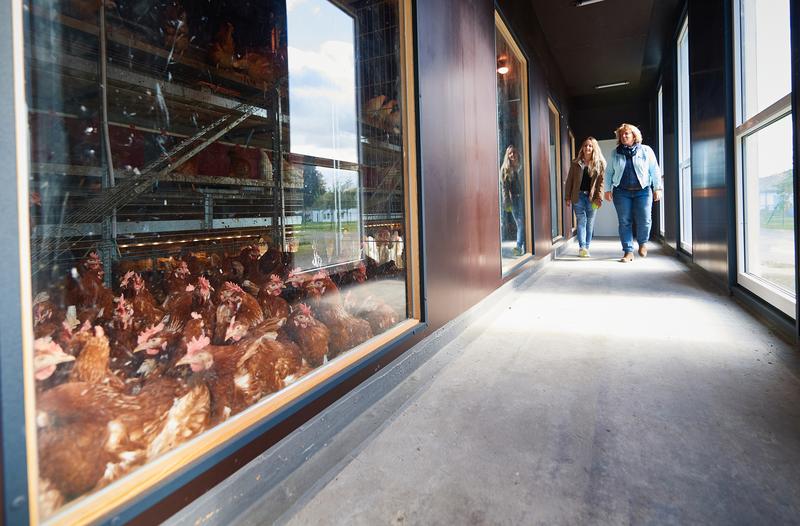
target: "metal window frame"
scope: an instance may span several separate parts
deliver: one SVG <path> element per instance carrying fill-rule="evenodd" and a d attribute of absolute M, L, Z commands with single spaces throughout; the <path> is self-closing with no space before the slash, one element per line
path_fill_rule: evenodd
<path fill-rule="evenodd" d="M 348 379 L 370 368 L 426 327 L 422 233 L 422 198 L 419 177 L 418 139 L 416 46 L 414 29 L 415 3 L 411 0 L 399 0 L 404 124 L 403 136 L 406 201 L 406 231 L 408 306 L 408 319 L 385 333 L 352 350 L 312 373 L 302 381 L 287 387 L 225 423 L 217 426 L 98 492 L 75 500 L 47 520 L 47 524 L 104 522 L 119 523 L 130 520 L 266 432 L 326 394 Z M 28 209 L 20 203 L 28 203 L 29 152 L 24 53 L 24 13 L 22 0 L 5 2 L 1 26 L 6 43 L 0 52 L 0 92 L 14 95 L 3 97 L 0 106 L 3 139 L 0 148 L 5 158 L 15 161 L 4 163 L 0 176 L 11 191 L 0 194 L 0 243 L 7 258 L 18 263 L 9 265 L 0 276 L 4 292 L 0 297 L 0 408 L 0 440 L 2 460 L 2 522 L 9 524 L 38 524 L 40 520 L 37 503 L 38 477 L 33 373 L 29 223 Z"/>
<path fill-rule="evenodd" d="M 692 179 L 691 160 L 691 121 L 690 92 L 683 94 L 682 79 L 682 66 L 681 51 L 682 40 L 686 40 L 687 50 L 689 43 L 688 24 L 689 20 L 687 15 L 681 24 L 676 41 L 676 58 L 677 112 L 678 116 L 677 123 L 677 138 L 678 168 L 677 181 L 679 192 L 678 198 L 679 248 L 691 255 L 693 251 L 692 247 L 693 239 Z M 682 107 L 682 96 L 686 97 L 688 108 L 687 122 L 684 122 Z M 688 134 L 688 152 L 684 152 L 684 134 Z M 686 199 L 687 188 L 684 173 L 688 169 L 688 199 Z M 686 76 L 690 76 L 689 65 L 687 61 L 686 68 Z M 691 79 L 686 78 L 688 86 Z"/>
<path fill-rule="evenodd" d="M 744 44 L 742 34 L 742 0 L 733 0 L 733 66 L 734 130 L 733 134 L 734 152 L 734 166 L 736 222 L 736 283 L 746 289 L 793 319 L 797 318 L 797 305 L 796 292 L 791 294 L 760 277 L 748 272 L 748 245 L 746 232 L 747 222 L 745 201 L 747 193 L 746 175 L 744 169 L 744 141 L 749 137 L 792 114 L 791 91 L 780 99 L 745 120 L 744 69 L 742 48 Z M 797 228 L 795 224 L 795 237 Z"/>

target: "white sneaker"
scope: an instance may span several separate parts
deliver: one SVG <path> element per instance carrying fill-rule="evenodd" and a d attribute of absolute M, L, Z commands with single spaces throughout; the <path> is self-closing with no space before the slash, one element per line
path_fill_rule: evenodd
<path fill-rule="evenodd" d="M 579 252 L 579 257 L 584 258 L 589 258 L 590 256 L 589 252 L 587 249 L 583 248 L 581 248 Z"/>

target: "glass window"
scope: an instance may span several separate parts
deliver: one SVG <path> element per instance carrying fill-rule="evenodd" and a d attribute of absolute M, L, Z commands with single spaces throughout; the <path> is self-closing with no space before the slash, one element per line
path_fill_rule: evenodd
<path fill-rule="evenodd" d="M 679 201 L 680 247 L 687 252 L 692 253 L 692 189 L 690 112 L 688 26 L 688 18 L 684 23 L 678 39 L 678 131 L 679 153 Z"/>
<path fill-rule="evenodd" d="M 552 101 L 548 100 L 549 110 L 549 131 L 550 183 L 551 225 L 551 232 L 553 240 L 561 236 L 563 231 L 562 219 L 563 215 L 562 210 L 562 187 L 561 164 L 560 125 L 560 116 L 558 111 Z"/>
<path fill-rule="evenodd" d="M 745 121 L 786 96 L 791 90 L 791 60 L 789 0 L 740 0 L 739 17 L 741 36 L 741 99 L 743 113 L 741 121 Z"/>
<path fill-rule="evenodd" d="M 138 2 L 27 2 L 25 50 L 28 80 L 34 357 L 38 446 L 38 516 L 60 522 L 103 512 L 103 494 L 119 490 L 117 503 L 178 469 L 305 392 L 309 373 L 318 381 L 329 378 L 402 330 L 415 315 L 411 217 L 413 178 L 407 176 L 408 121 L 406 63 L 408 3 L 403 0 L 288 0 L 196 2 L 143 0 Z M 181 456 L 165 455 L 181 446 Z"/>
<path fill-rule="evenodd" d="M 502 265 L 504 271 L 513 266 L 516 260 L 530 251 L 528 247 L 529 212 L 530 208 L 528 165 L 528 137 L 527 62 L 499 15 L 496 14 L 497 91 L 498 126 L 501 250 Z"/>
<path fill-rule="evenodd" d="M 795 288 L 794 255 L 794 229 L 793 176 L 791 115 L 787 115 L 775 123 L 743 138 L 742 143 L 742 165 L 745 178 L 745 238 L 746 272 L 763 279 L 793 295 Z"/>
<path fill-rule="evenodd" d="M 757 3 L 750 0 L 739 0 L 737 4 L 737 91 L 738 125 L 735 131 L 737 148 L 738 282 L 791 317 L 795 317 L 796 289 L 795 276 L 793 138 L 791 107 L 789 8 L 788 0 L 769 0 Z"/>

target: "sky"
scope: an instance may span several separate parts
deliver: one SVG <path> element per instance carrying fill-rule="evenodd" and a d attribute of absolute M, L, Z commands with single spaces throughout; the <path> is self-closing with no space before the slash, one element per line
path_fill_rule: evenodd
<path fill-rule="evenodd" d="M 290 128 L 291 152 L 343 161 L 357 162 L 357 142 L 354 43 L 354 22 L 352 18 L 327 0 L 287 0 L 288 26 L 288 41 Z"/>

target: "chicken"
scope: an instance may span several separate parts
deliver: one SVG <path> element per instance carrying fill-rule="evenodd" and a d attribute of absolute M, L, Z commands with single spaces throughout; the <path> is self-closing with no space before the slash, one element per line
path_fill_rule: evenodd
<path fill-rule="evenodd" d="M 77 309 L 77 315 L 81 322 L 89 320 L 91 323 L 107 321 L 111 319 L 114 306 L 114 297 L 112 292 L 106 288 L 103 282 L 104 274 L 103 266 L 97 253 L 93 252 L 76 267 L 72 269 L 65 283 L 63 305 L 68 306 L 75 305 Z"/>
<path fill-rule="evenodd" d="M 138 367 L 139 359 L 133 353 L 137 340 L 137 328 L 134 323 L 134 311 L 133 304 L 127 300 L 123 294 L 115 298 L 116 304 L 112 320 L 109 326 L 110 348 L 110 358 L 109 365 L 113 370 L 120 371 L 127 375 Z"/>
<path fill-rule="evenodd" d="M 188 322 L 192 317 L 193 312 L 200 315 L 204 320 L 207 326 L 212 330 L 215 322 L 216 310 L 212 300 L 212 293 L 214 289 L 206 278 L 202 276 L 197 279 L 197 285 L 187 285 L 185 289 L 169 296 L 165 302 L 164 309 L 168 316 L 171 323 L 182 326 Z"/>
<path fill-rule="evenodd" d="M 49 337 L 38 338 L 34 342 L 34 365 L 35 379 L 39 382 L 43 382 L 51 378 L 57 367 L 63 363 L 74 361 L 75 357 L 64 352 L 61 346 Z M 42 384 L 37 383 L 37 387 Z"/>
<path fill-rule="evenodd" d="M 235 69 L 244 70 L 249 78 L 254 82 L 258 84 L 268 82 L 274 78 L 274 67 L 272 59 L 267 54 L 251 51 L 245 53 L 243 57 L 233 60 L 232 65 Z"/>
<path fill-rule="evenodd" d="M 235 45 L 233 37 L 234 26 L 230 23 L 225 21 L 220 27 L 214 39 L 209 48 L 208 54 L 210 63 L 219 68 L 229 69 L 233 68 L 235 49 Z"/>
<path fill-rule="evenodd" d="M 269 276 L 262 273 L 259 267 L 259 263 L 261 255 L 259 246 L 256 244 L 252 244 L 242 249 L 238 258 L 243 267 L 244 271 L 243 278 L 254 283 L 259 287 L 265 283 L 269 278 Z"/>
<path fill-rule="evenodd" d="M 306 302 L 316 309 L 322 302 L 326 303 L 341 304 L 341 299 L 338 287 L 336 285 L 325 270 L 321 270 L 303 283 L 303 293 Z"/>
<path fill-rule="evenodd" d="M 316 309 L 317 317 L 328 329 L 330 333 L 328 358 L 334 358 L 339 354 L 352 348 L 372 338 L 373 334 L 370 325 L 367 321 L 351 316 L 340 303 L 321 302 Z"/>
<path fill-rule="evenodd" d="M 355 316 L 366 320 L 370 325 L 373 334 L 378 334 L 397 324 L 400 318 L 396 311 L 387 303 L 373 296 L 369 296 L 358 304 L 353 306 L 346 298 L 345 304 L 348 311 Z"/>
<path fill-rule="evenodd" d="M 269 282 L 264 285 L 258 293 L 257 300 L 261 307 L 263 313 L 266 318 L 288 318 L 290 312 L 290 308 L 288 302 L 279 296 L 285 287 L 284 283 L 278 275 L 272 274 Z"/>
<path fill-rule="evenodd" d="M 39 338 L 54 335 L 58 330 L 62 328 L 62 323 L 65 317 L 65 313 L 54 304 L 48 292 L 41 292 L 35 296 L 33 303 L 33 314 L 34 334 L 35 338 Z"/>
<path fill-rule="evenodd" d="M 156 324 L 164 318 L 165 312 L 156 306 L 156 302 L 152 295 L 148 290 L 144 280 L 141 275 L 132 271 L 128 271 L 123 277 L 120 283 L 120 289 L 123 294 L 127 294 L 133 309 L 133 324 L 138 331 L 147 326 Z"/>
<path fill-rule="evenodd" d="M 187 15 L 185 9 L 178 3 L 174 3 L 166 7 L 163 14 L 162 27 L 164 38 L 164 45 L 175 55 L 181 55 L 188 47 L 190 41 L 189 32 L 189 28 L 187 24 Z"/>
<path fill-rule="evenodd" d="M 276 274 L 276 275 L 280 276 L 284 275 L 285 270 L 284 253 L 277 249 L 274 245 L 270 245 L 265 253 L 260 258 L 258 261 L 258 268 L 261 274 L 266 275 Z"/>
<path fill-rule="evenodd" d="M 314 318 L 310 307 L 304 304 L 299 304 L 292 312 L 287 321 L 286 330 L 290 337 L 298 344 L 302 358 L 310 365 L 316 367 L 323 364 L 327 359 L 330 334 L 326 326 Z"/>
<path fill-rule="evenodd" d="M 161 379 L 143 387 L 140 395 L 126 395 L 109 386 L 80 382 L 71 382 L 62 384 L 40 394 L 37 401 L 37 416 L 40 477 L 69 500 L 114 481 L 135 466 L 150 460 L 207 429 L 210 411 L 210 394 L 204 382 L 185 383 L 174 379 Z"/>
<path fill-rule="evenodd" d="M 299 267 L 289 271 L 285 284 L 285 289 L 282 295 L 290 304 L 293 304 L 302 301 L 305 297 L 305 288 L 304 286 L 306 278 Z"/>
<path fill-rule="evenodd" d="M 187 286 L 191 285 L 191 273 L 186 262 L 182 261 L 178 261 L 177 265 L 169 274 L 163 282 L 165 292 L 168 296 L 168 299 L 164 302 L 169 301 L 169 296 L 171 295 L 180 293 L 186 290 Z"/>
<path fill-rule="evenodd" d="M 264 321 L 264 316 L 260 305 L 254 297 L 248 294 L 235 284 L 228 282 L 224 285 L 220 298 L 221 303 L 217 309 L 216 324 L 214 335 L 214 342 L 223 343 L 229 341 L 239 341 L 246 334 L 248 330 Z"/>
<path fill-rule="evenodd" d="M 124 388 L 124 382 L 109 369 L 110 354 L 111 350 L 109 340 L 101 326 L 95 326 L 93 330 L 77 332 L 71 343 L 73 349 L 80 348 L 79 352 L 69 376 L 69 382 L 83 382 L 100 385 L 107 385 L 115 389 L 120 390 Z"/>
<path fill-rule="evenodd" d="M 209 387 L 212 399 L 212 423 L 220 422 L 254 404 L 265 395 L 283 389 L 285 379 L 295 374 L 302 365 L 301 358 L 294 347 L 276 342 L 277 332 L 284 321 L 272 319 L 260 325 L 255 336 L 251 336 L 234 345 L 219 346 L 211 345 L 208 338 L 203 338 L 201 348 L 195 345 L 177 364 L 189 364 L 193 371 L 206 371 L 205 380 Z"/>

